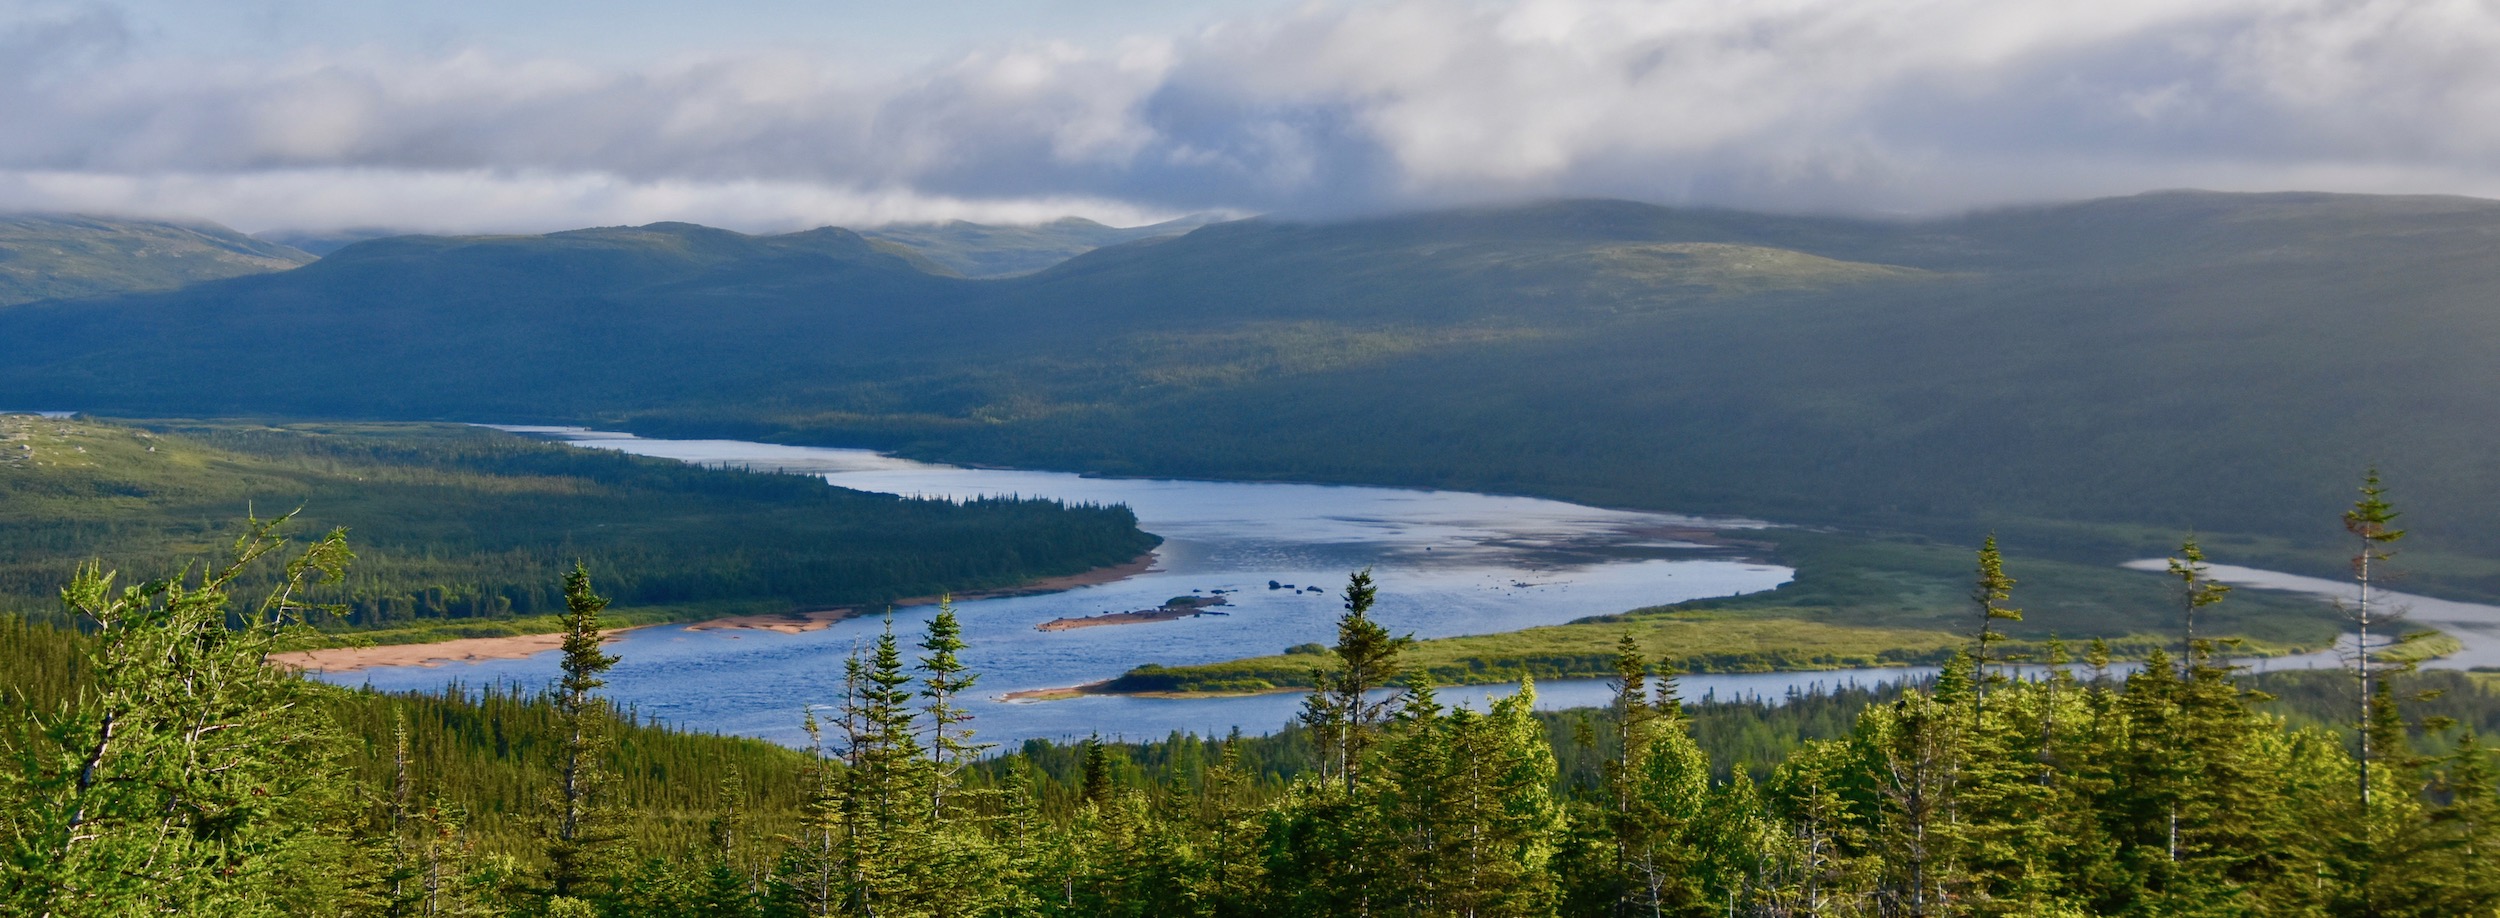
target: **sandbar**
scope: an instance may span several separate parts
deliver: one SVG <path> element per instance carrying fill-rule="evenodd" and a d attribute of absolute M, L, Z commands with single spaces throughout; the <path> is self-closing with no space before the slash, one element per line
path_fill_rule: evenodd
<path fill-rule="evenodd" d="M 447 664 L 523 658 L 561 648 L 561 633 L 456 639 L 429 643 L 330 648 L 270 654 L 269 661 L 300 670 L 339 673 L 374 667 L 422 666 L 435 667 Z M 686 630 L 758 630 L 792 634 L 821 629 L 867 611 L 869 607 L 853 605 L 802 610 L 781 614 L 734 616 L 691 624 Z M 1114 582 L 1150 571 L 1158 558 L 1151 550 L 1125 563 L 1075 574 L 1041 579 L 1010 588 L 953 594 L 953 598 L 964 601 L 1048 593 Z M 935 604 L 938 595 L 897 600 L 890 607 L 899 608 Z M 603 632 L 608 640 L 634 628 L 621 628 Z"/>

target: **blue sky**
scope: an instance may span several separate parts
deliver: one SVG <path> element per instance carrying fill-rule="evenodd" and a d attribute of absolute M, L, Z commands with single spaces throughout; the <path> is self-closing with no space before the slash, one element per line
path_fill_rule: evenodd
<path fill-rule="evenodd" d="M 1127 224 L 1200 211 L 1330 215 L 1580 196 L 1816 213 L 1923 214 L 2174 187 L 2500 195 L 2500 0 L 1229 0 L 1201 3 L 751 1 L 746 3 L 210 0 L 0 0 L 0 207 L 211 219 L 249 230 L 349 227 L 518 231 L 678 219 L 755 231 L 945 219 L 1026 222 L 1073 214 Z"/>

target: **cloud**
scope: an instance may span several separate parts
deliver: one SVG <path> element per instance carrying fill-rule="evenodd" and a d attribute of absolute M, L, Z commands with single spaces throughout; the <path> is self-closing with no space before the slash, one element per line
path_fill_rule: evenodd
<path fill-rule="evenodd" d="M 38 208 L 211 220 L 250 230 L 374 226 L 421 232 L 505 231 L 532 232 L 674 220 L 757 231 L 784 231 L 825 225 L 866 226 L 959 219 L 998 224 L 1032 224 L 1081 213 L 1115 225 L 1139 225 L 1173 218 L 1179 214 L 1101 198 L 1058 196 L 980 199 L 924 193 L 905 188 L 858 190 L 802 181 L 639 179 L 590 172 L 291 168 L 229 173 L 104 174 L 88 172 L 0 172 L 0 201 L 36 202 Z"/>
<path fill-rule="evenodd" d="M 1825 212 L 1922 212 L 2183 186 L 2500 194 L 2500 5 L 2486 0 L 2114 0 L 2093 4 L 2015 0 L 1394 0 L 1319 4 L 1101 47 L 1039 42 L 991 47 L 904 73 L 868 74 L 799 53 L 685 56 L 635 69 L 462 50 L 435 56 L 308 47 L 287 59 L 179 59 L 134 53 L 127 28 L 100 6 L 0 26 L 0 206 L 171 212 L 263 226 L 370 224 L 506 229 L 676 218 L 749 228 L 943 218 L 1036 219 L 1070 212 L 1125 222 L 1208 208 L 1333 213 L 1569 195 Z"/>

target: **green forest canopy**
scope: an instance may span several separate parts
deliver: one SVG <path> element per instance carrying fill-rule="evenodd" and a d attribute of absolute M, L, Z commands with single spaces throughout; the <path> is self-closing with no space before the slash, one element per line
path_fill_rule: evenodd
<path fill-rule="evenodd" d="M 2119 680 L 2089 658 L 2042 682 L 2012 682 L 1960 659 L 1926 689 L 1800 698 L 1785 707 L 1686 705 L 1635 651 L 1618 657 L 1621 690 L 1610 709 L 1536 716 L 1529 689 L 1484 711 L 1445 708 L 1420 684 L 1369 713 L 1313 701 L 1305 727 L 1267 739 L 1180 739 L 1126 748 L 1035 744 L 988 762 L 948 701 L 976 676 L 954 667 L 946 615 L 920 640 L 890 635 L 854 663 L 847 697 L 810 720 L 824 742 L 803 753 L 641 726 L 516 695 L 389 696 L 321 685 L 260 666 L 195 668 L 190 692 L 159 692 L 165 661 L 247 661 L 277 645 L 269 616 L 230 629 L 222 575 L 175 591 L 116 594 L 85 572 L 67 593 L 104 631 L 99 638 L 11 621 L 1 642 L 0 894 L 16 913 L 78 915 L 175 908 L 230 914 L 917 915 L 2080 915 L 2459 916 L 2500 909 L 2500 876 L 2486 868 L 2500 829 L 2500 777 L 2476 734 L 2500 727 L 2500 697 L 2467 676 L 2413 677 L 2378 697 L 2365 724 L 2378 752 L 2364 778 L 2352 751 L 2350 677 L 2331 673 L 2269 676 L 2270 702 L 2199 650 Z M 592 816 L 556 865 L 551 803 L 578 799 Z M 320 542 L 290 580 L 316 601 L 339 554 Z M 596 749 L 602 766 L 567 785 L 548 767 L 571 748 Z M 1365 655 L 1373 685 L 1398 683 L 1397 650 Z M 259 711 L 190 746 L 183 724 Z M 1360 639 L 1346 637 L 1329 654 L 1335 686 Z M 1358 604 L 1341 633 L 1365 634 Z"/>
<path fill-rule="evenodd" d="M 354 532 L 359 559 L 338 596 L 348 613 L 331 626 L 426 638 L 505 633 L 560 610 L 557 576 L 577 559 L 611 571 L 605 585 L 621 604 L 645 621 L 888 602 L 901 598 L 1000 587 L 1127 562 L 1156 544 L 1125 507 L 1066 506 L 1050 500 L 919 500 L 834 488 L 817 477 L 725 470 L 565 446 L 469 426 L 156 422 L 142 426 L 0 414 L 0 604 L 41 619 L 56 615 L 58 588 L 78 563 L 100 556 L 131 570 L 169 569 L 234 536 L 233 521 L 252 508 L 266 516 L 302 507 L 299 524 Z"/>

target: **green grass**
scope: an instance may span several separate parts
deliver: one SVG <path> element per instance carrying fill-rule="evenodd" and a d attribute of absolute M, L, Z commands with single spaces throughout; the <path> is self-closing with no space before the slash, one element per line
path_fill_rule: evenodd
<path fill-rule="evenodd" d="M 1973 551 L 1907 536 L 1848 535 L 1800 530 L 1772 530 L 1758 537 L 1777 541 L 1770 556 L 1797 569 L 1796 579 L 1774 591 L 1596 616 L 1565 625 L 1420 641 L 1403 660 L 1443 685 L 1610 675 L 1619 639 L 1630 634 L 1650 659 L 1684 672 L 1708 673 L 1855 668 L 1938 663 L 1967 643 L 1975 621 L 1968 596 Z M 2014 603 L 2028 608 L 2023 621 L 2004 624 L 2013 654 L 2045 659 L 2048 640 L 2061 639 L 2078 659 L 2090 639 L 2104 639 L 2118 658 L 2141 658 L 2156 649 L 2176 650 L 2176 613 L 2173 581 L 2158 575 L 2015 555 L 2007 568 L 2018 580 Z M 2308 597 L 2244 590 L 2200 616 L 2202 635 L 2238 640 L 2234 653 L 2268 655 L 2324 648 L 2338 635 L 2339 621 L 2328 606 Z M 1312 666 L 1325 660 L 1313 644 L 1281 654 L 1192 666 L 1139 666 L 1101 689 L 1116 693 L 1258 692 L 1309 687 Z M 2410 646 L 2429 656 L 2454 650 L 2453 639 L 2436 634 Z"/>

